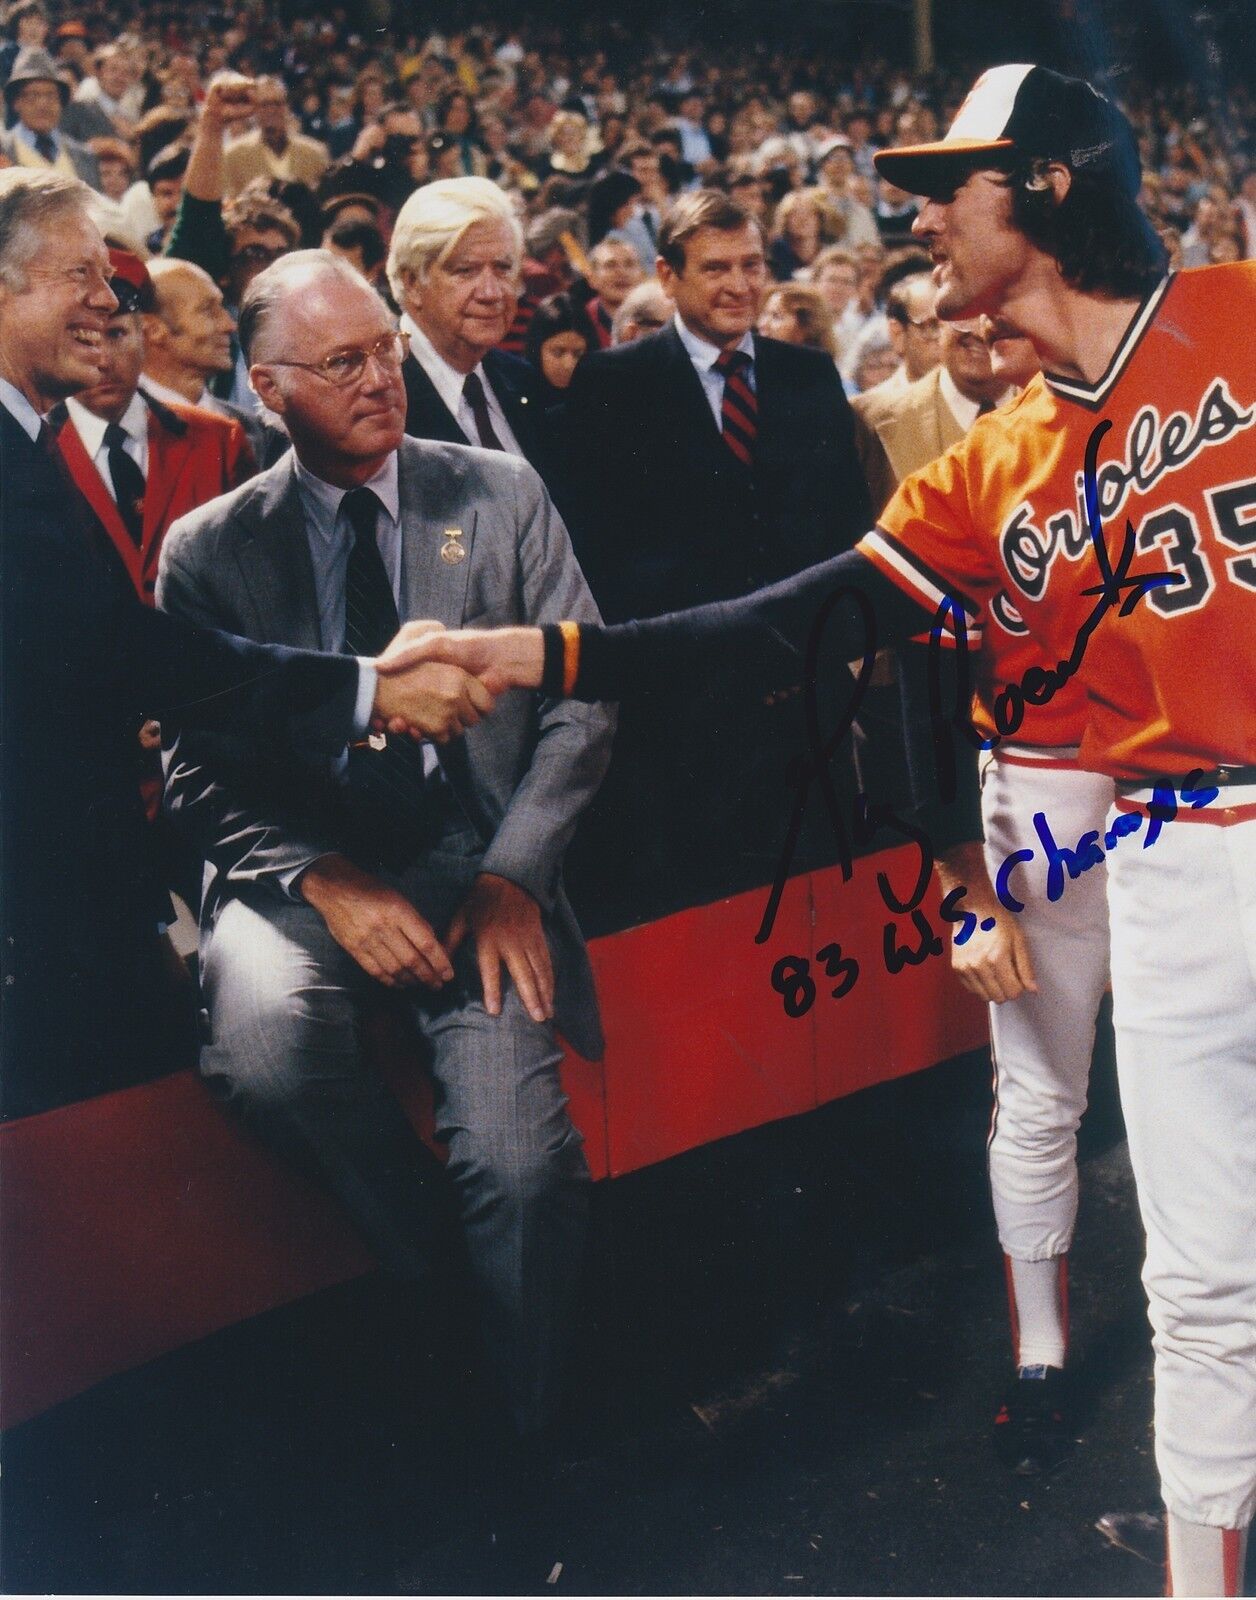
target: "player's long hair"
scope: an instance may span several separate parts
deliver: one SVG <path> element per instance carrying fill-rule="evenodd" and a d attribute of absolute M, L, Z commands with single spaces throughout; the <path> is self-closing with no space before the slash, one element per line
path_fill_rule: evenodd
<path fill-rule="evenodd" d="M 1068 192 L 1058 204 L 1037 162 L 1011 170 L 1007 177 L 1012 199 L 1012 221 L 1032 243 L 1056 259 L 1065 282 L 1078 290 L 1121 298 L 1143 298 L 1166 273 L 1168 260 L 1166 249 L 1134 198 L 1108 178 L 1074 172 Z"/>

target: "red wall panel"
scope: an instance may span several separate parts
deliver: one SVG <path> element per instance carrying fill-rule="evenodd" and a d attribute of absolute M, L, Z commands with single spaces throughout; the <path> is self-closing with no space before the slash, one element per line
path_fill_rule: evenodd
<path fill-rule="evenodd" d="M 371 1257 L 334 1202 L 313 1184 L 279 1163 L 220 1112 L 193 1074 L 184 1073 L 0 1127 L 0 1209 L 3 1213 L 0 1424 L 11 1426 L 119 1371 L 369 1268 Z M 901 852 L 859 862 L 848 885 L 836 869 L 788 883 L 769 944 L 754 943 L 767 896 L 764 889 L 593 942 L 590 949 L 604 1009 L 607 1061 L 594 1065 L 567 1054 L 562 1078 L 595 1177 L 623 1174 L 749 1127 L 797 1114 L 876 1082 L 910 1073 L 985 1041 L 985 1011 L 958 989 L 942 956 L 891 979 L 880 954 L 885 911 L 875 886 L 876 866 L 909 858 Z M 430 1137 L 432 1097 L 404 1035 L 384 1015 L 374 1025 L 383 1068 L 420 1131 Z M 818 995 L 804 1017 L 789 1018 L 771 981 L 773 964 L 787 954 L 809 961 Z M 859 979 L 843 1000 L 831 1000 L 817 952 L 832 940 L 860 961 Z M 936 926 L 936 896 L 925 905 Z"/>

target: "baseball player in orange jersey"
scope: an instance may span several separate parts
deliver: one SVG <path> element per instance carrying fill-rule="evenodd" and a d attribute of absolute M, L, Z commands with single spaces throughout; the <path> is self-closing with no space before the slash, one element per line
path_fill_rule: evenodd
<path fill-rule="evenodd" d="M 877 160 L 888 179 L 927 198 L 914 227 L 933 255 L 941 316 L 992 315 L 1000 332 L 1030 337 L 1045 369 L 1010 406 L 979 421 L 959 445 L 901 486 L 875 529 L 854 550 L 744 599 L 604 629 L 579 625 L 416 638 L 414 650 L 548 691 L 617 700 L 643 686 L 658 692 L 715 671 L 754 686 L 792 666 L 824 619 L 826 648 L 849 660 L 868 646 L 865 610 L 876 615 L 878 644 L 909 638 L 942 608 L 959 636 L 1006 591 L 1036 643 L 1035 660 L 995 694 L 990 709 L 999 741 L 1020 732 L 1027 706 L 1047 706 L 1076 677 L 1088 695 L 1080 762 L 1118 784 L 1102 836 L 1071 839 L 1043 805 L 1033 818 L 1037 843 L 995 876 L 1007 906 L 1031 873 L 1053 904 L 1107 860 L 1118 1071 L 1147 1243 L 1145 1274 L 1156 1353 L 1155 1440 L 1167 1515 L 1171 1593 L 1237 1594 L 1256 1493 L 1256 644 L 1256 343 L 1231 335 L 1256 320 L 1256 262 L 1163 275 L 1163 251 L 1137 207 L 1138 156 L 1129 123 L 1087 85 L 1032 66 L 1002 66 L 983 74 L 940 144 L 881 152 Z M 985 934 L 987 882 L 968 884 L 973 940 Z M 1008 950 L 993 959 L 1009 998 L 1026 986 Z"/>
<path fill-rule="evenodd" d="M 1090 831 L 1101 837 L 1115 793 L 1111 778 L 1079 768 L 1076 758 L 1085 722 L 1085 695 L 1075 678 L 1047 706 L 1030 707 L 1013 740 L 1000 740 L 981 773 L 980 824 L 985 836 L 947 845 L 954 813 L 927 806 L 923 819 L 935 841 L 939 879 L 944 894 L 975 884 L 983 894 L 983 936 L 952 945 L 952 964 L 963 985 L 989 1004 L 995 1104 L 988 1147 L 992 1202 L 1004 1259 L 1016 1373 L 995 1416 L 994 1445 L 1001 1461 L 1024 1476 L 1052 1469 L 1068 1449 L 1069 1425 L 1063 1373 L 1068 1346 L 1067 1262 L 1078 1206 L 1077 1130 L 1086 1105 L 1097 1011 L 1110 974 L 1105 867 L 1091 869 L 1058 900 L 1048 900 L 1044 875 L 1018 872 L 1008 878 L 1023 909 L 1016 914 L 1000 903 L 992 887 L 1002 864 L 1039 845 L 1032 818 L 1041 809 L 1060 838 L 1075 841 Z M 987 610 L 976 666 L 975 724 L 986 737 L 995 733 L 993 697 L 1038 659 L 1038 650 L 1006 591 Z M 1041 369 L 1034 347 L 1026 338 L 997 338 L 987 316 L 980 321 L 995 377 L 1021 390 Z"/>

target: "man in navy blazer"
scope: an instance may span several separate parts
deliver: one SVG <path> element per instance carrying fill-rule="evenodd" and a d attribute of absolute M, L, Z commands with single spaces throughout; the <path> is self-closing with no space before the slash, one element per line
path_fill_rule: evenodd
<path fill-rule="evenodd" d="M 660 228 L 657 275 L 677 310 L 667 328 L 624 347 L 593 353 L 578 365 L 564 408 L 564 478 L 561 502 L 579 559 L 604 616 L 612 621 L 646 617 L 747 593 L 844 550 L 867 528 L 869 507 L 849 410 L 833 362 L 824 353 L 759 337 L 752 329 L 767 278 L 760 228 L 739 205 L 717 190 L 700 190 L 677 201 Z M 735 703 L 713 688 L 703 717 L 681 726 L 661 708 L 626 707 L 598 819 L 615 814 L 606 839 L 586 840 L 572 864 L 573 882 L 590 865 L 609 895 L 618 873 L 607 854 L 628 817 L 639 866 L 631 880 L 641 890 L 640 851 L 654 855 L 655 894 L 648 909 L 664 909 L 667 896 L 692 900 L 770 880 L 789 814 L 788 762 L 802 750 L 801 698 L 794 683 L 781 683 L 767 701 Z M 729 379 L 721 369 L 731 361 L 739 370 Z M 730 385 L 734 416 L 725 418 Z"/>
<path fill-rule="evenodd" d="M 388 276 L 411 347 L 403 368 L 407 397 L 406 433 L 416 437 L 502 450 L 522 457 L 545 475 L 544 421 L 537 377 L 526 362 L 495 348 L 506 335 L 515 313 L 523 245 L 519 224 L 503 191 L 485 178 L 463 177 L 428 183 L 413 193 L 399 212 L 388 259 Z"/>

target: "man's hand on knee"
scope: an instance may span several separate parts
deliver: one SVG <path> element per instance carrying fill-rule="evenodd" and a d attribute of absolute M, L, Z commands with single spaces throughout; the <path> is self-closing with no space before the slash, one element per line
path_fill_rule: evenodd
<path fill-rule="evenodd" d="M 432 929 L 403 894 L 341 856 L 332 853 L 315 861 L 301 877 L 299 887 L 304 898 L 323 918 L 334 939 L 373 978 L 390 987 L 423 986 L 437 989 L 454 978 L 449 956 Z"/>
<path fill-rule="evenodd" d="M 553 1017 L 554 979 L 552 963 L 538 905 L 531 895 L 510 880 L 488 873 L 479 875 L 471 892 L 450 923 L 445 940 L 452 955 L 469 931 L 474 939 L 486 1011 L 493 1016 L 500 1015 L 502 1002 L 501 966 L 503 961 L 532 1020 L 540 1023 Z"/>

